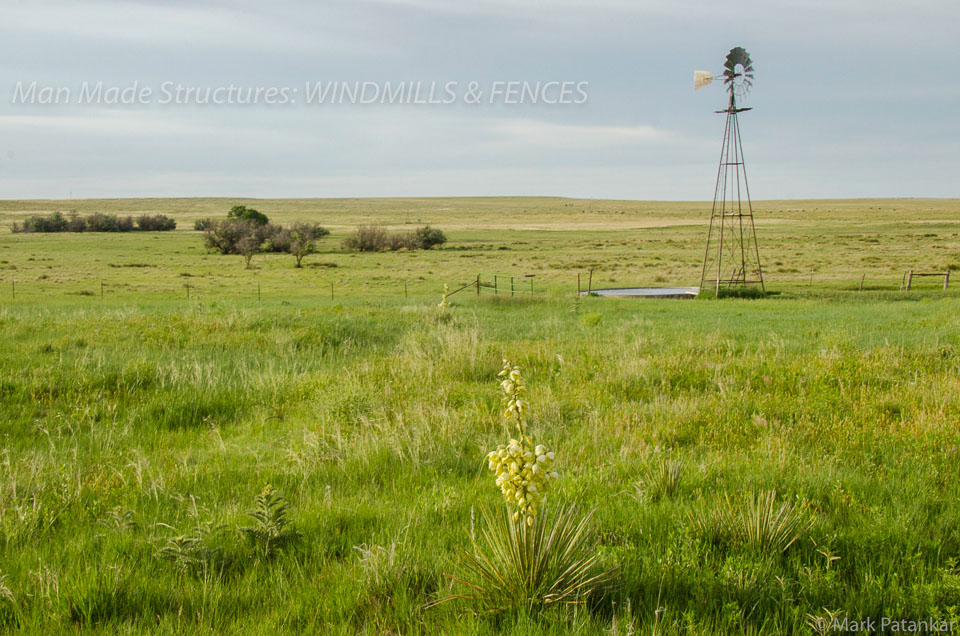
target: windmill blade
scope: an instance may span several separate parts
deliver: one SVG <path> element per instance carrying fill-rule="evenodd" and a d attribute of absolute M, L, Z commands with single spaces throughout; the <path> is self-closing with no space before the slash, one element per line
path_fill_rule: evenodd
<path fill-rule="evenodd" d="M 714 79 L 712 71 L 694 71 L 694 89 L 697 90 L 711 83 Z"/>

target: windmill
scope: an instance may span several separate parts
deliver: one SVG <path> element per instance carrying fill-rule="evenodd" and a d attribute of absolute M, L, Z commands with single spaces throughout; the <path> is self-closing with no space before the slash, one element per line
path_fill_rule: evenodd
<path fill-rule="evenodd" d="M 719 296 L 722 287 L 731 288 L 759 284 L 761 291 L 765 293 L 741 139 L 738 114 L 752 109 L 737 106 L 737 99 L 745 97 L 752 85 L 754 76 L 753 63 L 747 51 L 741 47 L 735 47 L 727 54 L 722 75 L 716 76 L 708 71 L 694 71 L 694 89 L 698 90 L 716 80 L 722 79 L 729 96 L 727 108 L 716 113 L 726 113 L 726 121 L 700 285 L 701 292 L 709 284 Z"/>

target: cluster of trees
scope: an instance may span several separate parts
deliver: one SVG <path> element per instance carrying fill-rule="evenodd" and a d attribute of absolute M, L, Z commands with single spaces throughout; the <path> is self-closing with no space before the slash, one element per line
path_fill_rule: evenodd
<path fill-rule="evenodd" d="M 287 253 L 295 256 L 297 268 L 301 267 L 304 256 L 317 252 L 317 240 L 329 235 L 329 231 L 318 224 L 299 222 L 288 228 L 270 222 L 267 216 L 255 209 L 238 204 L 232 207 L 224 219 L 198 219 L 194 224 L 194 229 L 204 232 L 203 238 L 205 246 L 222 254 L 243 255 L 247 269 L 251 267 L 252 257 L 258 253 Z M 389 232 L 379 226 L 362 226 L 342 242 L 346 249 L 357 251 L 374 252 L 407 249 L 430 249 L 448 240 L 441 230 L 425 226 L 406 233 Z"/>
<path fill-rule="evenodd" d="M 271 224 L 267 216 L 257 210 L 243 206 L 234 206 L 228 214 L 226 219 L 204 219 L 195 223 L 195 228 L 204 230 L 204 243 L 207 248 L 216 250 L 223 254 L 238 254 L 244 257 L 246 267 L 250 268 L 253 255 L 262 252 L 285 253 L 293 255 L 296 260 L 296 267 L 302 267 L 302 261 L 305 256 L 316 251 L 316 242 L 321 238 L 328 235 L 329 231 L 317 224 L 298 222 L 288 228 L 275 224 Z"/>
<path fill-rule="evenodd" d="M 430 249 L 447 241 L 446 237 L 441 230 L 425 226 L 408 233 L 387 232 L 382 226 L 362 226 L 352 235 L 343 240 L 343 246 L 349 250 L 369 252 L 390 251 L 401 249 Z"/>
<path fill-rule="evenodd" d="M 88 232 L 168 231 L 176 229 L 176 223 L 173 219 L 163 214 L 151 215 L 142 215 L 136 218 L 129 216 L 121 217 L 109 214 L 95 213 L 84 217 L 74 213 L 66 216 L 60 212 L 55 212 L 49 215 L 33 215 L 19 224 L 14 223 L 12 231 L 22 233 Z"/>

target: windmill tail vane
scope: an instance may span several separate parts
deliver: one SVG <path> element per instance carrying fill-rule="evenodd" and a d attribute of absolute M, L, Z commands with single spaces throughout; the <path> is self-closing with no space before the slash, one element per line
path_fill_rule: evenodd
<path fill-rule="evenodd" d="M 713 73 L 709 71 L 702 71 L 698 70 L 694 72 L 694 90 L 698 90 L 709 84 L 713 81 L 714 77 Z"/>

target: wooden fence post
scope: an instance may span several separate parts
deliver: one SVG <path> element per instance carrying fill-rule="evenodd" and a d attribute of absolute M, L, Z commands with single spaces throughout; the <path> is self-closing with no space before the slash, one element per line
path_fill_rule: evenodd
<path fill-rule="evenodd" d="M 592 279 L 593 269 L 592 267 L 589 271 L 588 286 L 588 295 L 593 292 L 592 291 Z"/>
<path fill-rule="evenodd" d="M 943 288 L 945 292 L 948 288 L 949 281 L 950 275 L 950 271 L 949 269 L 945 271 L 944 279 L 944 283 Z"/>
<path fill-rule="evenodd" d="M 862 292 L 865 276 L 865 272 L 862 276 L 860 283 L 858 292 Z"/>
<path fill-rule="evenodd" d="M 577 276 L 577 296 L 580 296 L 581 292 L 581 275 L 578 271 Z"/>
<path fill-rule="evenodd" d="M 908 272 L 908 274 L 906 286 L 906 291 L 910 291 L 911 290 L 913 274 L 913 270 L 911 268 Z"/>

